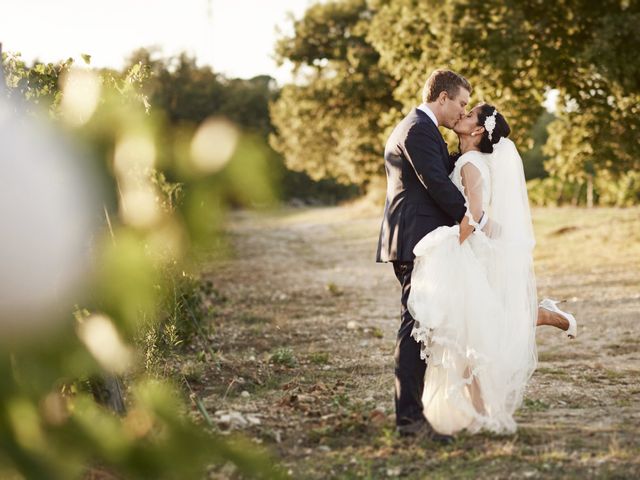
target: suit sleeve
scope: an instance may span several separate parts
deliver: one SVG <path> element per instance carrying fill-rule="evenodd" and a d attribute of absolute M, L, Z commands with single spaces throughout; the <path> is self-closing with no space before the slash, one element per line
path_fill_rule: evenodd
<path fill-rule="evenodd" d="M 441 158 L 438 139 L 429 131 L 425 125 L 419 123 L 412 126 L 408 133 L 404 143 L 405 154 L 420 181 L 425 187 L 430 195 L 443 210 L 456 221 L 461 222 L 464 217 L 466 210 L 464 197 L 450 179 Z"/>

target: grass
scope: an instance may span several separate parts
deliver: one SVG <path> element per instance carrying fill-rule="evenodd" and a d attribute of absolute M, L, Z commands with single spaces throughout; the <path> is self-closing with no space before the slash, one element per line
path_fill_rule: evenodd
<path fill-rule="evenodd" d="M 277 365 L 281 365 L 289 367 L 296 367 L 297 361 L 292 350 L 293 349 L 283 347 L 275 350 L 271 356 L 270 361 Z"/>
<path fill-rule="evenodd" d="M 523 404 L 523 409 L 529 411 L 537 412 L 549 410 L 550 406 L 542 400 L 525 398 Z"/>
<path fill-rule="evenodd" d="M 316 365 L 327 365 L 329 362 L 329 354 L 326 352 L 315 352 L 311 354 L 309 358 L 310 362 Z"/>
<path fill-rule="evenodd" d="M 340 296 L 344 293 L 343 292 L 335 283 L 332 282 L 328 283 L 326 287 L 328 292 L 332 295 L 335 296 Z"/>
<path fill-rule="evenodd" d="M 271 322 L 272 320 L 268 318 L 262 316 L 249 314 L 240 314 L 237 319 L 241 322 L 246 325 L 263 325 Z"/>

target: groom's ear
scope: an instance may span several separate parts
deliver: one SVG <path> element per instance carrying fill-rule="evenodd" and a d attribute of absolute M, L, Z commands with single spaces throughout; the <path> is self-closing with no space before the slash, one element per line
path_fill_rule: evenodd
<path fill-rule="evenodd" d="M 448 92 L 447 94 L 446 90 L 442 90 L 438 96 L 438 103 L 442 105 L 443 104 L 445 103 L 448 97 Z"/>

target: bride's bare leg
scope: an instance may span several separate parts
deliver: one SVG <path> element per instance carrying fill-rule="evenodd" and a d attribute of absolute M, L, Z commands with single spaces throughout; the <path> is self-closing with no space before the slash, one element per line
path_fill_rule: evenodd
<path fill-rule="evenodd" d="M 479 383 L 475 377 L 474 377 L 472 382 L 469 386 L 469 390 L 471 395 L 472 403 L 476 411 L 484 416 L 488 412 L 486 412 L 483 400 Z"/>
<path fill-rule="evenodd" d="M 479 413 L 486 416 L 486 412 L 479 383 L 474 375 L 472 382 L 467 387 L 474 409 Z M 466 379 L 470 377 L 471 373 L 468 367 L 467 367 L 464 374 Z"/>
<path fill-rule="evenodd" d="M 569 326 L 569 321 L 561 315 L 557 313 L 553 312 L 539 306 L 538 308 L 537 326 L 548 325 L 553 326 L 562 330 L 568 330 Z"/>

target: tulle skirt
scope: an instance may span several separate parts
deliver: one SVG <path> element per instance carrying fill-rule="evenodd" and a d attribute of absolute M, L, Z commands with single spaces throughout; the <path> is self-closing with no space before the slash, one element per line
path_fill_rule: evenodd
<path fill-rule="evenodd" d="M 416 246 L 408 308 L 416 322 L 411 335 L 422 345 L 421 356 L 427 363 L 423 403 L 425 416 L 438 432 L 450 434 L 464 429 L 473 432 L 483 429 L 499 433 L 510 433 L 516 430 L 513 414 L 522 401 L 523 390 L 536 365 L 535 334 L 535 318 L 537 314 L 537 302 L 531 261 L 526 252 L 518 252 L 490 239 L 481 232 L 475 233 L 460 246 L 459 241 L 459 226 L 438 228 L 423 238 Z"/>

